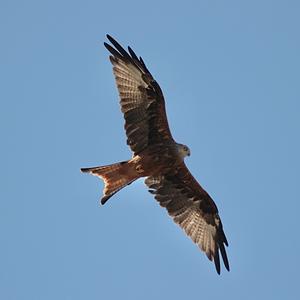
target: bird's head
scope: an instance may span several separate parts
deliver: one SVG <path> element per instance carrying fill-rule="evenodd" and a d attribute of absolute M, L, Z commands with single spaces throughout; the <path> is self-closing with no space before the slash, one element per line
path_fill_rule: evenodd
<path fill-rule="evenodd" d="M 186 156 L 190 156 L 191 155 L 190 148 L 189 150 L 188 146 L 182 144 L 178 144 L 177 142 L 177 149 L 180 156 L 180 157 L 185 158 Z"/>

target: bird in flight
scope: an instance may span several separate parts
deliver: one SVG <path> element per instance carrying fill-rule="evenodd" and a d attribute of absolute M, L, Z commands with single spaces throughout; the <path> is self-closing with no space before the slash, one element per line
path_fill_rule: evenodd
<path fill-rule="evenodd" d="M 113 195 L 139 178 L 146 177 L 145 182 L 149 189 L 161 206 L 166 208 L 172 218 L 199 247 L 215 265 L 217 273 L 220 274 L 220 253 L 225 267 L 229 272 L 229 264 L 225 248 L 228 244 L 218 212 L 217 206 L 209 195 L 200 185 L 192 175 L 184 163 L 184 158 L 190 155 L 190 149 L 185 145 L 176 142 L 171 135 L 167 119 L 164 96 L 160 87 L 147 68 L 142 58 L 137 56 L 129 46 L 127 52 L 112 36 L 106 35 L 111 44 L 103 43 L 109 52 L 117 87 L 119 92 L 121 110 L 124 116 L 127 142 L 133 153 L 132 159 L 109 165 L 80 169 L 84 173 L 89 173 L 102 179 L 105 183 L 101 204 L 105 204 Z"/>

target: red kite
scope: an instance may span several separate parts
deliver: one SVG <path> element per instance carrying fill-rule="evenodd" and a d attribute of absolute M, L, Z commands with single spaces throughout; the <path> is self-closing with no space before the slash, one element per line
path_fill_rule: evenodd
<path fill-rule="evenodd" d="M 166 208 L 169 214 L 173 219 L 199 247 L 206 254 L 209 259 L 214 261 L 217 273 L 220 274 L 220 263 L 219 252 L 220 252 L 226 269 L 229 271 L 229 264 L 224 245 L 228 245 L 216 205 L 207 192 L 202 188 L 189 171 L 184 162 L 184 157 L 190 155 L 190 151 L 187 146 L 176 142 L 172 136 L 168 124 L 162 90 L 147 68 L 142 58 L 138 58 L 132 49 L 128 46 L 128 53 L 112 36 L 106 35 L 111 44 L 103 43 L 110 53 L 110 60 L 113 66 L 113 71 L 120 97 L 121 109 L 125 119 L 125 127 L 127 138 L 127 142 L 133 153 L 132 159 L 111 165 L 80 169 L 85 173 L 89 173 L 103 179 L 105 184 L 103 195 L 101 202 L 103 204 L 116 193 L 126 186 L 141 177 L 146 177 L 145 183 L 161 206 Z"/>

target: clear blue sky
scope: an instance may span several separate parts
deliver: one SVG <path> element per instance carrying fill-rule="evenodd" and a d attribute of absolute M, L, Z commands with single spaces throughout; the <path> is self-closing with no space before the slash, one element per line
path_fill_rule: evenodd
<path fill-rule="evenodd" d="M 300 299 L 299 286 L 300 249 L 299 228 L 300 78 L 300 6 L 299 1 L 93 1 L 14 1 L 2 0 L 0 4 L 0 82 L 1 183 L 0 196 L 0 300 L 153 299 Z M 192 155 L 187 161 L 189 168 L 217 203 L 229 243 L 228 254 L 232 272 L 223 271 L 218 277 L 213 265 L 183 233 L 159 206 L 141 180 L 121 191 L 104 206 L 98 205 L 103 185 L 97 178 L 79 173 L 80 167 L 108 164 L 132 157 L 126 141 L 115 85 L 107 52 L 103 45 L 107 32 L 126 46 L 130 45 L 145 61 L 164 91 L 170 125 L 175 139 L 191 147 Z"/>

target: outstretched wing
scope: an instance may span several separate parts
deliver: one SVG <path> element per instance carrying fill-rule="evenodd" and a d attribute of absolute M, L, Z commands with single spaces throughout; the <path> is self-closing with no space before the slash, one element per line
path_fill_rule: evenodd
<path fill-rule="evenodd" d="M 221 254 L 225 267 L 229 272 L 229 264 L 224 245 L 229 246 L 222 227 L 222 223 L 218 214 L 218 210 L 214 202 L 206 191 L 201 187 L 188 170 L 184 163 L 183 163 L 173 171 L 163 175 L 155 177 L 151 176 L 145 179 L 146 185 L 151 189 L 148 191 L 155 195 L 155 199 L 159 202 L 161 206 L 166 208 L 169 214 L 173 219 L 199 247 L 203 251 L 204 251 L 209 259 L 214 261 L 217 272 L 220 274 L 220 264 L 219 251 Z"/>
<path fill-rule="evenodd" d="M 128 52 L 122 48 L 120 44 L 107 34 L 107 37 L 114 47 L 104 42 L 104 46 L 111 52 L 110 60 L 113 65 L 113 71 L 115 76 L 117 87 L 119 91 L 121 109 L 124 115 L 125 121 L 125 127 L 127 138 L 127 143 L 136 156 L 143 150 L 150 145 L 159 144 L 164 141 L 172 139 L 166 116 L 164 97 L 158 84 L 154 79 L 143 62 L 142 57 L 138 58 L 131 48 L 128 46 Z"/>

